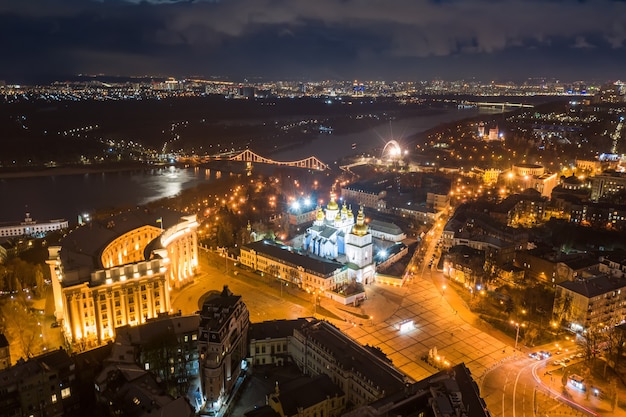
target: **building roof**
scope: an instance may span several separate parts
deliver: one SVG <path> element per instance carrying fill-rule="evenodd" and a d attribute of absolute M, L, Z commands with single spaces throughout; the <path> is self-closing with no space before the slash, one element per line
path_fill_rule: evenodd
<path fill-rule="evenodd" d="M 93 220 L 70 231 L 61 241 L 60 257 L 63 264 L 64 273 L 66 277 L 73 277 L 72 283 L 88 281 L 91 273 L 95 270 L 104 268 L 101 262 L 101 254 L 108 244 L 118 237 L 143 226 L 150 225 L 157 227 L 168 227 L 179 222 L 185 214 L 163 208 L 155 209 L 136 209 L 127 211 L 101 219 Z M 162 219 L 161 224 L 157 223 L 157 219 Z"/>
<path fill-rule="evenodd" d="M 161 417 L 169 417 L 188 416 L 192 415 L 192 410 L 185 397 L 174 398 L 167 394 L 159 385 L 153 376 L 135 365 L 126 366 L 118 365 L 113 365 L 104 369 L 97 379 L 96 383 L 102 396 L 106 398 L 114 409 L 119 411 L 122 415 L 130 417 L 144 417 L 157 415 Z"/>
<path fill-rule="evenodd" d="M 621 265 L 626 265 L 626 250 L 614 250 L 616 251 L 607 252 L 603 252 L 602 255 L 602 259 L 608 261 L 617 263 Z"/>
<path fill-rule="evenodd" d="M 326 277 L 331 276 L 335 271 L 344 267 L 341 263 L 312 255 L 307 252 L 299 252 L 290 247 L 277 244 L 268 240 L 263 240 L 244 245 L 243 248 L 247 248 L 263 255 L 291 265 L 295 267 L 300 266 L 309 272 Z"/>
<path fill-rule="evenodd" d="M 257 323 L 251 323 L 249 327 L 248 339 L 251 341 L 256 340 L 263 340 L 268 338 L 273 339 L 285 338 L 293 335 L 294 329 L 303 327 L 309 320 L 305 318 L 299 318 L 294 320 L 274 320 Z"/>
<path fill-rule="evenodd" d="M 581 295 L 587 298 L 592 298 L 598 296 L 620 289 L 626 288 L 626 279 L 622 278 L 611 277 L 604 274 L 582 280 L 570 281 L 565 281 L 558 284 L 560 286 L 570 291 Z"/>
<path fill-rule="evenodd" d="M 281 415 L 270 407 L 269 405 L 263 405 L 265 406 L 258 407 L 244 413 L 244 417 L 281 417 Z"/>
<path fill-rule="evenodd" d="M 369 228 L 384 233 L 392 235 L 400 235 L 403 233 L 399 226 L 398 226 L 393 223 L 376 220 L 371 220 L 369 223 Z"/>
<path fill-rule="evenodd" d="M 69 368 L 73 362 L 65 350 L 60 349 L 48 352 L 44 354 L 27 360 L 20 359 L 15 365 L 0 372 L 0 387 L 26 383 L 27 379 L 50 372 L 57 372 L 63 368 Z"/>
<path fill-rule="evenodd" d="M 218 294 L 211 294 L 204 302 L 200 314 L 201 320 L 200 327 L 209 329 L 216 331 L 222 328 L 232 314 L 234 310 L 241 301 L 241 296 L 235 295 L 229 290 L 227 285 L 225 285 L 222 292 Z"/>
<path fill-rule="evenodd" d="M 404 390 L 386 396 L 370 404 L 357 409 L 348 416 L 357 415 L 361 417 L 396 415 L 401 416 L 433 415 L 432 402 L 438 408 L 440 415 L 448 415 L 482 417 L 491 416 L 484 401 L 480 396 L 479 389 L 470 372 L 463 362 L 450 368 L 439 372 L 413 384 L 407 384 Z"/>
<path fill-rule="evenodd" d="M 345 186 L 344 189 L 370 194 L 374 194 L 378 195 L 382 191 L 386 190 L 393 179 L 393 175 L 384 175 L 381 177 L 377 177 L 373 179 L 361 180 Z"/>
<path fill-rule="evenodd" d="M 50 351 L 35 357 L 34 359 L 41 364 L 44 368 L 48 370 L 52 369 L 59 370 L 63 368 L 68 368 L 74 363 L 68 354 L 64 349 L 59 349 Z"/>
<path fill-rule="evenodd" d="M 124 326 L 116 328 L 116 345 L 118 342 L 133 345 L 158 340 L 170 335 L 179 335 L 197 332 L 200 322 L 200 315 L 176 316 L 165 315 L 154 319 L 150 319 L 143 324 L 136 326 Z"/>
<path fill-rule="evenodd" d="M 342 333 L 338 329 L 328 322 L 315 320 L 310 323 L 299 331 L 307 336 L 324 349 L 328 355 L 334 358 L 337 365 L 347 371 L 357 372 L 365 379 L 369 380 L 373 386 L 379 387 L 380 391 L 391 393 L 403 389 L 406 377 L 389 363 L 382 360 L 377 356 Z"/>
<path fill-rule="evenodd" d="M 305 410 L 330 398 L 343 396 L 344 392 L 332 381 L 328 375 L 322 373 L 313 377 L 301 377 L 278 386 L 279 394 L 279 400 L 286 416 L 295 416 L 299 414 L 298 410 L 303 409 Z M 270 401 L 274 401 L 276 397 L 270 397 Z"/>
<path fill-rule="evenodd" d="M 571 175 L 571 176 L 563 178 L 562 182 L 565 184 L 577 185 L 581 185 L 583 184 L 581 180 L 577 177 L 575 175 Z"/>

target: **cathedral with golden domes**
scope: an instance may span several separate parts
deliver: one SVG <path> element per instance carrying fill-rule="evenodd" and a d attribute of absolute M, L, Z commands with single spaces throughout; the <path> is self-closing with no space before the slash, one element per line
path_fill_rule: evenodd
<path fill-rule="evenodd" d="M 325 210 L 318 206 L 316 218 L 312 226 L 307 229 L 302 240 L 304 250 L 312 254 L 325 258 L 335 260 L 348 266 L 350 273 L 350 277 L 361 283 L 367 284 L 373 281 L 375 268 L 374 264 L 372 236 L 366 223 L 363 208 L 359 209 L 356 220 L 351 208 L 344 202 L 340 210 L 333 194 Z"/>

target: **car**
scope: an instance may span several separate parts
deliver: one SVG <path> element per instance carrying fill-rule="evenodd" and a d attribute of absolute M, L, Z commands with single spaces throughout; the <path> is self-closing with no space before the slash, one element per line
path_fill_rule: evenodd
<path fill-rule="evenodd" d="M 562 352 L 562 350 L 561 349 L 557 350 L 554 354 L 555 355 L 560 355 Z"/>
<path fill-rule="evenodd" d="M 576 354 L 575 357 L 578 358 L 582 358 L 584 357 L 584 353 L 580 352 Z"/>
<path fill-rule="evenodd" d="M 541 351 L 539 352 L 542 358 L 542 359 L 546 359 L 552 356 L 552 354 L 548 351 Z"/>
<path fill-rule="evenodd" d="M 552 362 L 552 365 L 557 366 L 561 366 L 562 364 L 563 363 L 559 360 L 556 360 Z"/>
<path fill-rule="evenodd" d="M 55 321 L 51 323 L 50 327 L 52 328 L 56 328 L 60 327 L 60 323 Z"/>
<path fill-rule="evenodd" d="M 562 363 L 569 363 L 570 361 L 570 359 L 568 358 L 564 358 L 562 361 Z"/>

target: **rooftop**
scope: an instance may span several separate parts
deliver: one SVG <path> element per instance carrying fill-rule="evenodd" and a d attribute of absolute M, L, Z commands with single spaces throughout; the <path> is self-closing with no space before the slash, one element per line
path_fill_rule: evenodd
<path fill-rule="evenodd" d="M 272 339 L 285 338 L 293 335 L 294 329 L 301 328 L 311 320 L 304 318 L 299 318 L 294 320 L 273 320 L 250 324 L 248 337 L 250 341 L 255 340 L 263 340 L 268 338 Z"/>
<path fill-rule="evenodd" d="M 271 258 L 282 261 L 295 267 L 300 266 L 309 272 L 326 277 L 332 275 L 336 270 L 344 268 L 344 265 L 338 262 L 319 257 L 306 253 L 302 253 L 287 246 L 277 244 L 267 240 L 248 243 L 244 247 Z"/>
<path fill-rule="evenodd" d="M 210 329 L 213 331 L 218 331 L 224 325 L 239 303 L 241 303 L 241 296 L 235 295 L 227 288 L 229 287 L 225 285 L 223 291 L 218 294 L 211 294 L 204 302 L 200 314 L 201 321 L 200 323 L 200 327 Z"/>
<path fill-rule="evenodd" d="M 330 323 L 316 320 L 310 323 L 299 331 L 307 336 L 334 358 L 337 364 L 345 370 L 351 370 L 370 382 L 372 386 L 379 387 L 380 391 L 391 393 L 403 389 L 406 380 L 406 376 L 390 364 L 382 360 L 377 356 L 342 333 Z"/>
<path fill-rule="evenodd" d="M 611 277 L 604 274 L 582 280 L 570 281 L 565 281 L 558 284 L 560 286 L 568 290 L 586 297 L 587 298 L 591 298 L 605 294 L 612 291 L 626 288 L 626 279 L 622 278 Z"/>
<path fill-rule="evenodd" d="M 491 416 L 484 401 L 480 396 L 479 389 L 470 372 L 463 362 L 447 370 L 441 371 L 416 383 L 406 385 L 405 389 L 399 392 L 388 395 L 370 404 L 357 409 L 352 413 L 348 413 L 350 417 L 358 415 L 360 417 L 404 416 L 433 415 L 433 408 L 436 408 L 440 415 L 452 415 L 462 417 L 486 417 Z"/>
<path fill-rule="evenodd" d="M 102 252 L 108 244 L 119 236 L 146 225 L 151 225 L 155 227 L 161 227 L 157 220 L 161 218 L 163 227 L 168 227 L 179 222 L 184 213 L 162 208 L 152 210 L 144 209 L 136 209 L 127 211 L 101 219 L 93 220 L 72 230 L 62 239 L 60 255 L 63 265 L 65 276 L 75 276 L 76 281 L 88 281 L 91 273 L 95 270 L 104 268 L 101 262 L 101 256 Z"/>
<path fill-rule="evenodd" d="M 279 400 L 286 416 L 295 416 L 299 414 L 299 409 L 305 410 L 330 398 L 339 397 L 344 395 L 343 391 L 325 374 L 320 374 L 313 377 L 301 377 L 277 387 L 279 394 Z M 274 397 L 270 397 L 270 401 L 276 401 Z"/>
<path fill-rule="evenodd" d="M 369 224 L 370 229 L 371 229 L 385 233 L 394 235 L 398 235 L 402 234 L 402 231 L 399 226 L 398 226 L 393 223 L 376 220 L 372 220 Z"/>

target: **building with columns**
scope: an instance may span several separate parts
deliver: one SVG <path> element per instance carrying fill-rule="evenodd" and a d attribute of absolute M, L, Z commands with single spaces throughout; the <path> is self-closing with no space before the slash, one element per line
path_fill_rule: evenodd
<path fill-rule="evenodd" d="M 111 216 L 103 220 L 94 220 L 73 230 L 64 237 L 59 246 L 50 246 L 48 263 L 51 271 L 56 321 L 62 325 L 66 340 L 79 348 L 99 345 L 114 339 L 116 327 L 141 324 L 161 314 L 170 312 L 170 290 L 181 287 L 192 280 L 197 270 L 197 223 L 195 215 L 185 215 L 165 209 L 150 210 L 138 209 Z"/>

